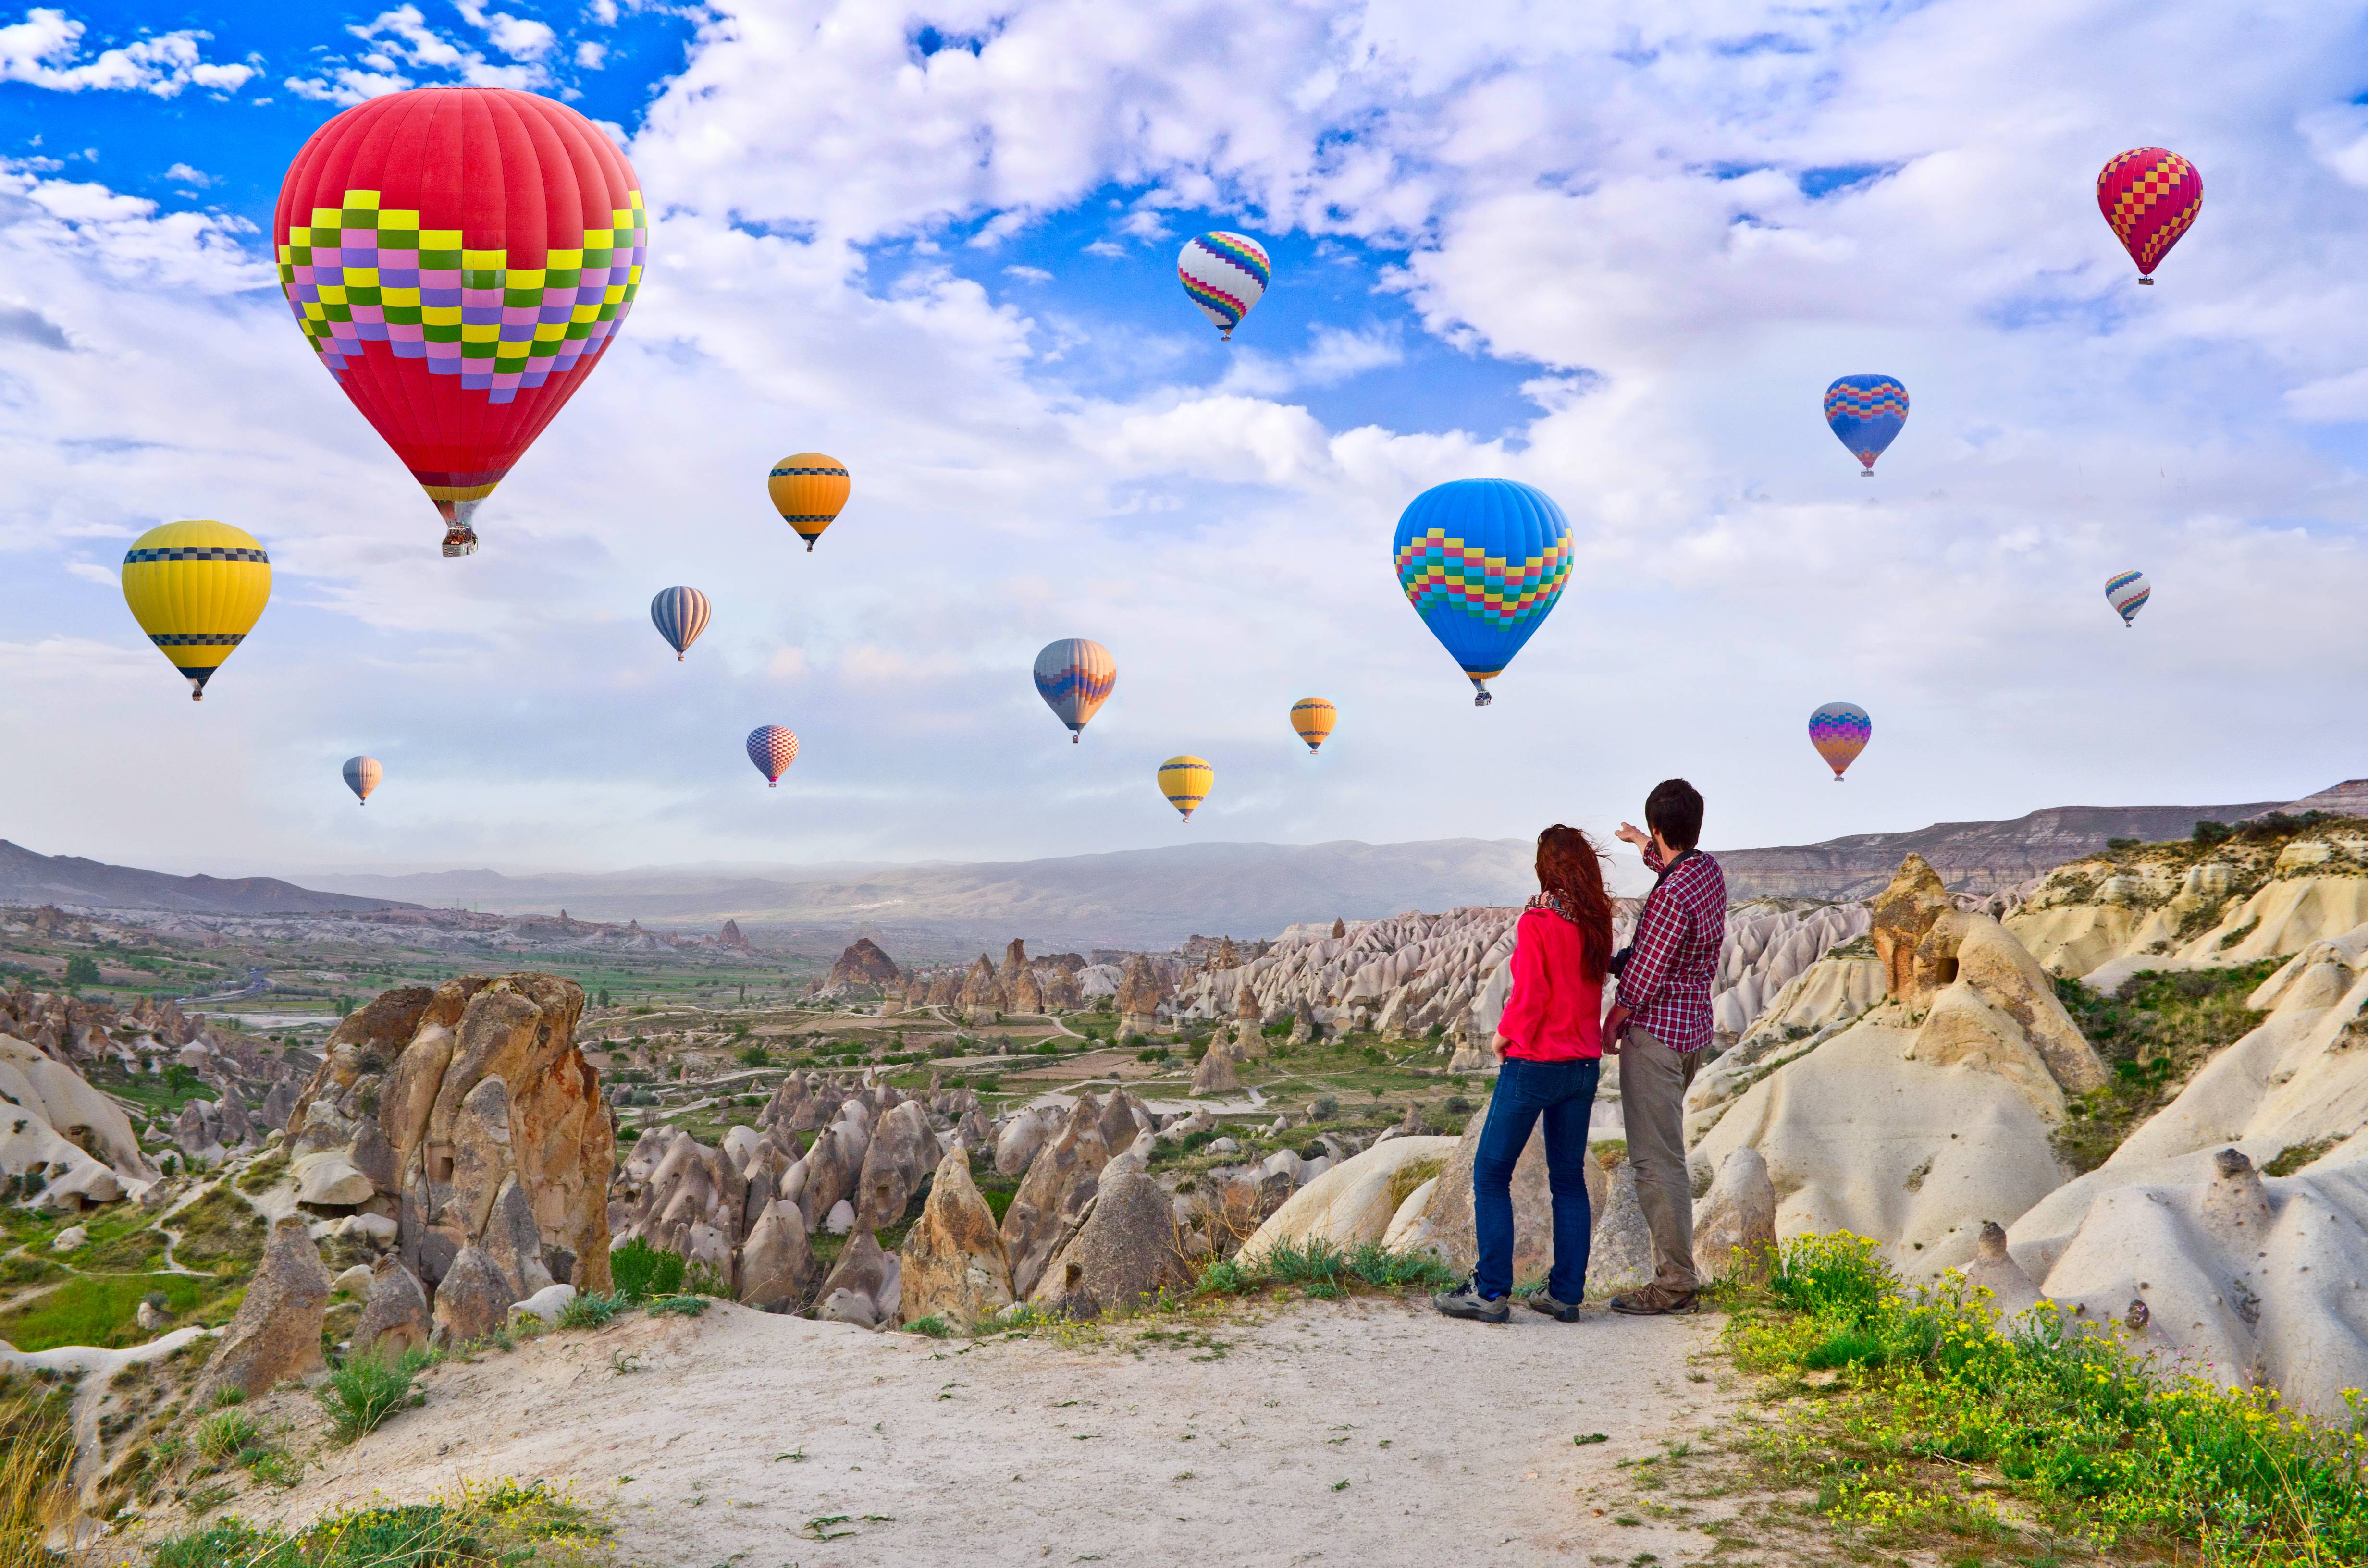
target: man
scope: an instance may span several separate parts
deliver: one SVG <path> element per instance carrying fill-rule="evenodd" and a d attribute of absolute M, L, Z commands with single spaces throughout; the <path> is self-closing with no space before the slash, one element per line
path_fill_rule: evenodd
<path fill-rule="evenodd" d="M 1637 847 L 1657 880 L 1639 917 L 1633 942 L 1618 964 L 1617 1001 L 1604 1022 L 1604 1051 L 1617 1056 L 1628 1153 L 1652 1242 L 1656 1278 L 1645 1289 L 1613 1298 L 1612 1310 L 1635 1316 L 1693 1311 L 1699 1289 L 1692 1249 L 1691 1190 L 1683 1134 L 1683 1101 L 1712 1034 L 1712 991 L 1723 944 L 1726 901 L 1723 872 L 1713 858 L 1697 848 L 1704 808 L 1702 796 L 1685 779 L 1672 778 L 1655 786 L 1645 803 L 1648 835 L 1623 822 L 1616 836 Z"/>

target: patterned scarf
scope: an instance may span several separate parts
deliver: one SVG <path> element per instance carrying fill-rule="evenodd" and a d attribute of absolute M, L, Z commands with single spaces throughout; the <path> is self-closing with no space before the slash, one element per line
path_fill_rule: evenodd
<path fill-rule="evenodd" d="M 1524 910 L 1544 910 L 1558 916 L 1575 926 L 1580 926 L 1579 920 L 1560 893 L 1550 891 L 1543 891 L 1528 901 Z"/>

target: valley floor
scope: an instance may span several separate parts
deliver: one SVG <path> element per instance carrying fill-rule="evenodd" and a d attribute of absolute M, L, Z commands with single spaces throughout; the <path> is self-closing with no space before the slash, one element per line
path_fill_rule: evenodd
<path fill-rule="evenodd" d="M 427 1498 L 469 1481 L 547 1478 L 612 1517 L 624 1560 L 689 1567 L 852 1568 L 859 1564 L 1290 1563 L 1685 1563 L 1712 1554 L 1733 1506 L 1639 1494 L 1655 1456 L 1729 1437 L 1744 1397 L 1715 1351 L 1716 1318 L 1623 1319 L 1593 1312 L 1569 1326 L 1521 1311 L 1507 1328 L 1450 1322 L 1419 1302 L 1356 1298 L 1206 1322 L 1163 1316 L 1114 1324 L 1070 1346 L 1038 1338 L 933 1341 L 713 1305 L 699 1320 L 634 1316 L 599 1332 L 556 1334 L 427 1375 L 427 1401 L 348 1449 L 329 1449 L 292 1493 L 251 1492 L 236 1507 L 253 1522 L 304 1520 L 341 1504 Z M 267 1402 L 301 1419 L 290 1393 Z"/>

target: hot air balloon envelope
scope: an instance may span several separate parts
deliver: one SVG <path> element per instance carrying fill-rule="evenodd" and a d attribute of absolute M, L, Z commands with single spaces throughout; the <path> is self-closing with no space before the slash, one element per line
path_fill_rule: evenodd
<path fill-rule="evenodd" d="M 2130 571 L 2117 575 L 2109 580 L 2105 591 L 2110 604 L 2124 621 L 2125 627 L 2132 625 L 2137 613 L 2150 597 L 2150 584 L 2141 572 Z"/>
<path fill-rule="evenodd" d="M 848 469 L 837 460 L 817 452 L 795 453 L 776 462 L 768 472 L 768 490 L 772 503 L 782 517 L 806 543 L 807 552 L 845 506 L 851 492 L 851 480 Z"/>
<path fill-rule="evenodd" d="M 652 601 L 650 613 L 656 630 L 677 652 L 679 663 L 685 651 L 699 638 L 710 619 L 712 606 L 706 596 L 689 586 L 676 586 L 660 591 Z"/>
<path fill-rule="evenodd" d="M 201 700 L 206 683 L 253 628 L 268 603 L 272 581 L 268 557 L 256 539 L 238 528 L 211 519 L 167 523 L 141 534 L 125 556 L 120 579 L 127 605 L 143 631 L 190 684 L 192 700 Z"/>
<path fill-rule="evenodd" d="M 1177 263 L 1180 281 L 1189 296 L 1229 340 L 1231 332 L 1258 302 L 1271 281 L 1271 266 L 1268 255 L 1257 242 L 1238 233 L 1219 231 L 1204 233 L 1186 242 Z"/>
<path fill-rule="evenodd" d="M 2143 147 L 2120 153 L 2109 161 L 2098 176 L 2097 192 L 2100 211 L 2139 268 L 2141 284 L 2152 284 L 2152 272 L 2199 216 L 2203 187 L 2200 174 L 2184 157 L 2158 147 Z"/>
<path fill-rule="evenodd" d="M 1400 517 L 1394 540 L 1394 562 L 1403 590 L 1425 623 L 1473 681 L 1477 707 L 1492 701 L 1485 683 L 1501 673 L 1551 612 L 1568 579 L 1571 551 L 1567 521 L 1559 506 L 1540 490 L 1515 481 L 1469 478 L 1436 486 L 1416 497 Z"/>
<path fill-rule="evenodd" d="M 1333 730 L 1337 720 L 1337 708 L 1328 700 L 1318 698 L 1301 699 L 1292 707 L 1290 717 L 1294 731 L 1307 745 L 1313 756 Z"/>
<path fill-rule="evenodd" d="M 1213 770 L 1204 759 L 1190 756 L 1178 756 L 1167 759 L 1158 769 L 1158 782 L 1162 793 L 1188 823 L 1193 812 L 1205 801 L 1212 784 Z"/>
<path fill-rule="evenodd" d="M 1108 650 L 1098 642 L 1083 639 L 1063 639 L 1048 644 L 1037 655 L 1032 674 L 1039 694 L 1072 733 L 1074 744 L 1089 721 L 1115 687 L 1115 663 Z"/>
<path fill-rule="evenodd" d="M 752 762 L 766 778 L 769 788 L 777 786 L 778 779 L 798 756 L 799 743 L 795 734 L 785 727 L 767 724 L 752 732 L 746 740 L 746 751 Z"/>
<path fill-rule="evenodd" d="M 433 87 L 377 97 L 337 114 L 312 134 L 285 174 L 273 222 L 279 281 L 297 321 L 330 374 L 424 488 L 446 523 L 445 555 L 466 555 L 476 548 L 472 515 L 590 373 L 630 309 L 641 281 L 649 230 L 636 177 L 614 142 L 577 111 L 544 97 L 496 87 Z"/>
<path fill-rule="evenodd" d="M 1861 462 L 1863 476 L 1872 476 L 1874 462 L 1900 434 L 1910 407 L 1905 384 L 1887 375 L 1871 373 L 1841 376 L 1828 386 L 1824 403 L 1826 417 L 1836 437 Z"/>
<path fill-rule="evenodd" d="M 1814 746 L 1834 772 L 1836 781 L 1841 781 L 1845 770 L 1866 745 L 1871 735 L 1871 718 L 1863 708 L 1850 702 L 1831 702 L 1819 707 L 1810 717 L 1808 730 Z"/>
<path fill-rule="evenodd" d="M 343 777 L 349 789 L 356 794 L 359 802 L 366 803 L 369 797 L 381 780 L 383 774 L 382 767 L 375 758 L 365 756 L 357 756 L 347 760 L 343 767 Z"/>

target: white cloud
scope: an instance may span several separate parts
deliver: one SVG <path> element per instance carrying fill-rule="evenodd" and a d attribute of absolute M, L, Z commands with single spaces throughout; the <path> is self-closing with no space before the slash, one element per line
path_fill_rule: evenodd
<path fill-rule="evenodd" d="M 586 40 L 577 42 L 574 57 L 575 64 L 582 69 L 598 71 L 604 67 L 609 46 L 595 40 Z"/>
<path fill-rule="evenodd" d="M 182 185 L 201 188 L 211 186 L 213 182 L 213 177 L 186 163 L 176 162 L 169 166 L 163 176 L 166 179 Z"/>
<path fill-rule="evenodd" d="M 1047 269 L 1027 265 L 1008 265 L 1003 269 L 1005 274 L 1030 283 L 1042 283 L 1051 281 L 1054 275 Z"/>
<path fill-rule="evenodd" d="M 81 60 L 85 24 L 55 8 L 33 7 L 21 22 L 0 27 L 0 79 L 60 92 L 137 90 L 161 97 L 174 97 L 188 85 L 224 95 L 236 92 L 257 74 L 245 63 L 218 64 L 203 61 L 199 44 L 213 36 L 202 30 L 185 29 L 151 37 L 105 50 L 88 61 Z"/>
<path fill-rule="evenodd" d="M 556 41 L 555 32 L 548 24 L 530 18 L 521 18 L 504 12 L 487 13 L 484 6 L 470 0 L 454 0 L 455 7 L 470 24 L 485 33 L 491 44 L 514 60 L 532 62 L 541 60 L 552 51 Z"/>

